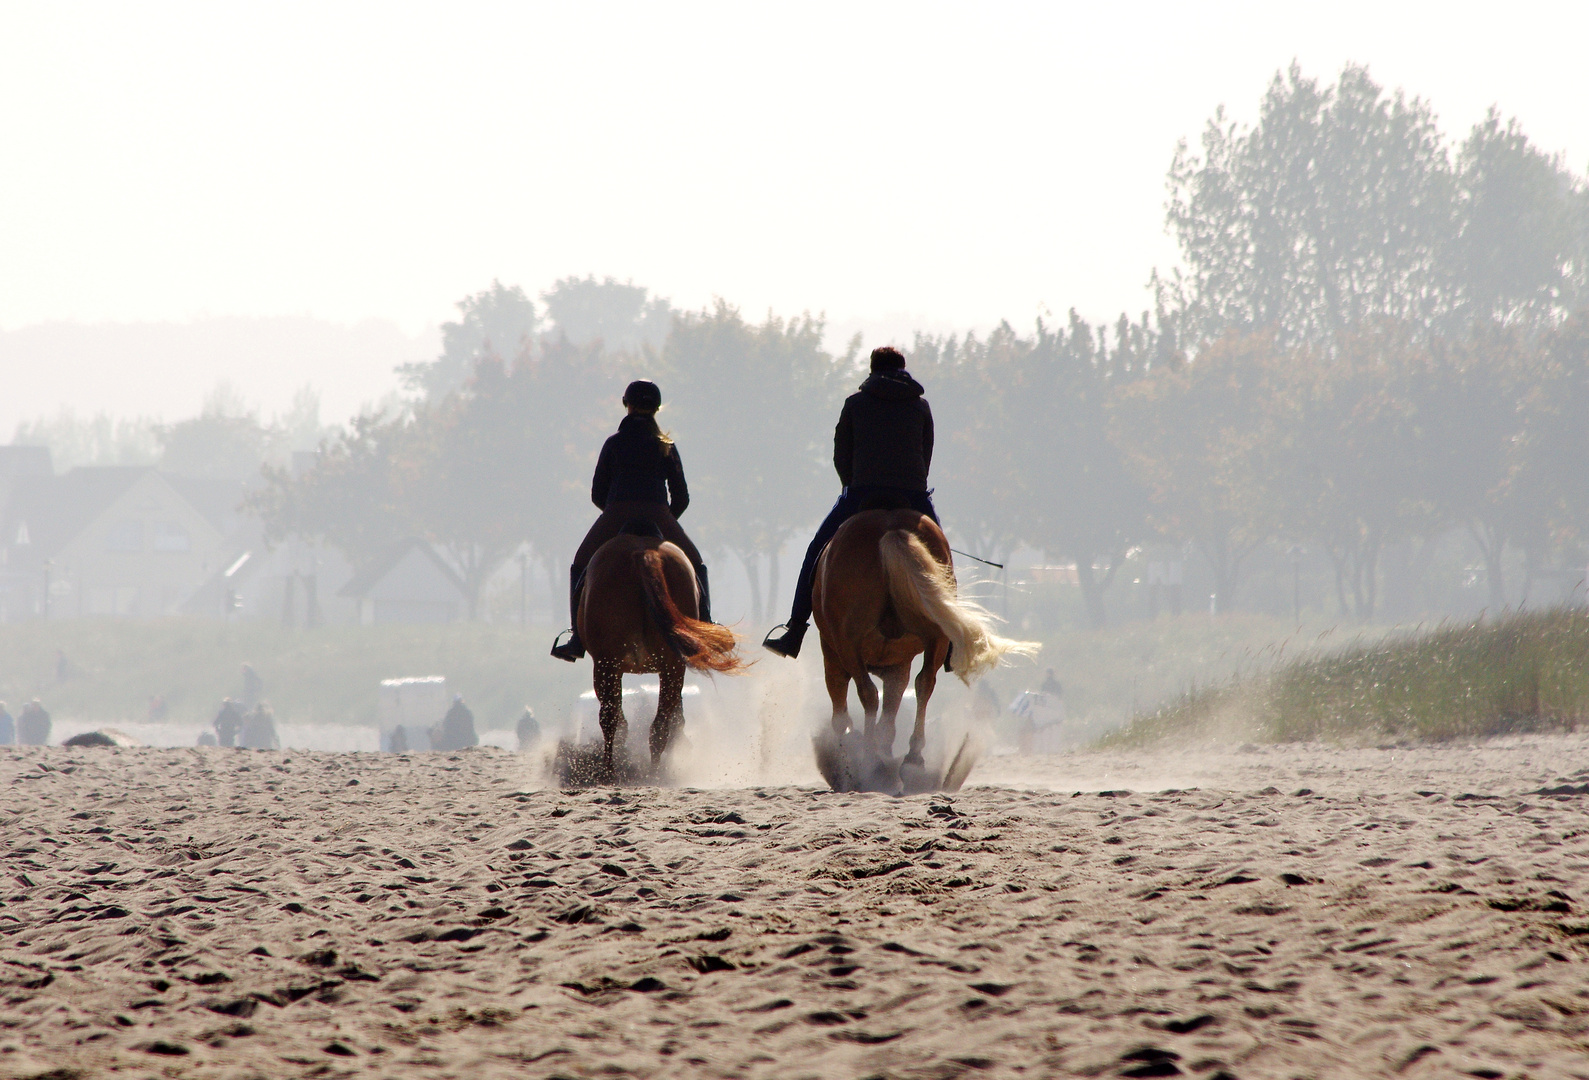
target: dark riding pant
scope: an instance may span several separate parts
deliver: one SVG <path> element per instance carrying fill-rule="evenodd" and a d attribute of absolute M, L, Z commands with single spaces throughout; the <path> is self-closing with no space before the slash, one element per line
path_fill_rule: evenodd
<path fill-rule="evenodd" d="M 593 524 L 575 554 L 571 565 L 571 607 L 571 625 L 577 626 L 577 604 L 578 584 L 590 560 L 601 546 L 621 533 L 625 525 L 636 520 L 646 521 L 656 526 L 664 539 L 680 548 L 698 572 L 704 565 L 700 554 L 666 505 L 652 502 L 623 501 L 609 503 Z"/>
<path fill-rule="evenodd" d="M 791 627 L 808 623 L 812 614 L 812 591 L 816 564 L 823 550 L 845 521 L 862 511 L 868 502 L 880 496 L 902 499 L 913 509 L 931 518 L 936 524 L 940 524 L 931 497 L 932 491 L 914 491 L 876 487 L 846 487 L 820 526 L 808 548 L 797 582 L 789 623 Z"/>

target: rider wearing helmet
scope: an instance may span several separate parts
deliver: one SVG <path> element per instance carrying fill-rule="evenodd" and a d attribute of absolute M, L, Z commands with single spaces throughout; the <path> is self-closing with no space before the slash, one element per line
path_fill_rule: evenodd
<path fill-rule="evenodd" d="M 871 352 L 870 374 L 859 390 L 845 401 L 834 435 L 834 465 L 844 489 L 809 545 L 796 587 L 792 611 L 788 623 L 771 631 L 762 644 L 771 651 L 790 658 L 797 657 L 812 614 L 812 591 L 816 562 L 824 548 L 845 521 L 872 505 L 905 505 L 938 521 L 927 482 L 934 441 L 933 417 L 922 386 L 906 370 L 906 359 L 896 348 L 882 347 Z"/>
<path fill-rule="evenodd" d="M 693 565 L 699 586 L 701 621 L 711 621 L 707 570 L 697 549 L 676 521 L 690 503 L 679 453 L 671 438 L 659 428 L 655 416 L 662 403 L 658 385 L 643 379 L 628 385 L 622 400 L 629 413 L 603 447 L 592 479 L 591 500 L 602 511 L 576 552 L 571 569 L 571 628 L 567 642 L 554 643 L 551 654 L 572 663 L 586 654 L 578 635 L 577 620 L 585 567 L 602 544 L 637 525 L 680 547 Z"/>

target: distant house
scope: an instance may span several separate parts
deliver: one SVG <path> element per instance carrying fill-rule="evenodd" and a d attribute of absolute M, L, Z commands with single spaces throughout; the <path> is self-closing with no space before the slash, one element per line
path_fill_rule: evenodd
<path fill-rule="evenodd" d="M 172 614 L 220 565 L 226 554 L 226 515 L 241 495 L 211 491 L 208 482 L 182 480 L 149 467 L 80 467 L 58 476 L 49 471 L 46 457 L 43 471 L 34 460 L 5 479 L 0 516 L 0 620 L 93 616 L 152 616 Z"/>
<path fill-rule="evenodd" d="M 395 623 L 446 623 L 462 618 L 468 609 L 468 594 L 464 582 L 427 541 L 412 537 L 394 545 L 355 574 L 338 594 L 357 602 L 360 623 L 364 625 Z"/>
<path fill-rule="evenodd" d="M 295 537 L 272 546 L 266 544 L 260 522 L 252 521 L 228 537 L 229 560 L 219 567 L 182 605 L 182 614 L 268 619 L 289 627 L 357 623 L 358 604 L 338 594 L 341 586 L 352 578 L 352 569 L 338 550 Z"/>

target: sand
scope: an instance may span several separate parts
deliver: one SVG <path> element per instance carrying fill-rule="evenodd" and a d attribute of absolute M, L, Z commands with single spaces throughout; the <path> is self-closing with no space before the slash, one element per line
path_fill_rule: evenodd
<path fill-rule="evenodd" d="M 1340 750 L 1311 746 L 1150 755 L 1080 754 L 985 760 L 955 796 L 837 795 L 804 787 L 543 791 L 527 758 L 493 749 L 406 756 L 196 749 L 0 749 L 0 1075 L 15 1076 L 773 1077 L 1136 1076 L 1589 1076 L 1589 737 L 1551 735 L 1463 747 Z"/>

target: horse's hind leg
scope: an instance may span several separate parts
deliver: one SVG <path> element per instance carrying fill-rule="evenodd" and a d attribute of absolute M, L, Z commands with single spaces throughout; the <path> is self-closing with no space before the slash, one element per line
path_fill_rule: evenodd
<path fill-rule="evenodd" d="M 896 718 L 905 691 L 909 683 L 909 661 L 884 669 L 879 673 L 883 680 L 883 690 L 880 720 L 873 734 L 875 750 L 879 755 L 892 758 L 896 732 Z"/>
<path fill-rule="evenodd" d="M 649 741 L 653 770 L 659 768 L 663 757 L 671 747 L 677 732 L 683 726 L 682 695 L 684 681 L 685 665 L 681 660 L 665 665 L 659 673 L 659 692 L 657 714 L 651 725 Z"/>
<path fill-rule="evenodd" d="M 920 766 L 924 763 L 923 754 L 925 743 L 925 722 L 928 703 L 936 685 L 936 676 L 946 657 L 948 643 L 941 639 L 931 643 L 922 658 L 922 667 L 915 681 L 917 700 L 915 724 L 905 759 L 906 763 Z"/>
<path fill-rule="evenodd" d="M 627 753 L 627 723 L 622 710 L 622 669 L 619 663 L 609 660 L 599 660 L 594 663 L 593 687 L 599 703 L 599 721 L 604 739 L 603 762 L 608 772 L 615 777 L 615 746 L 622 746 Z"/>

